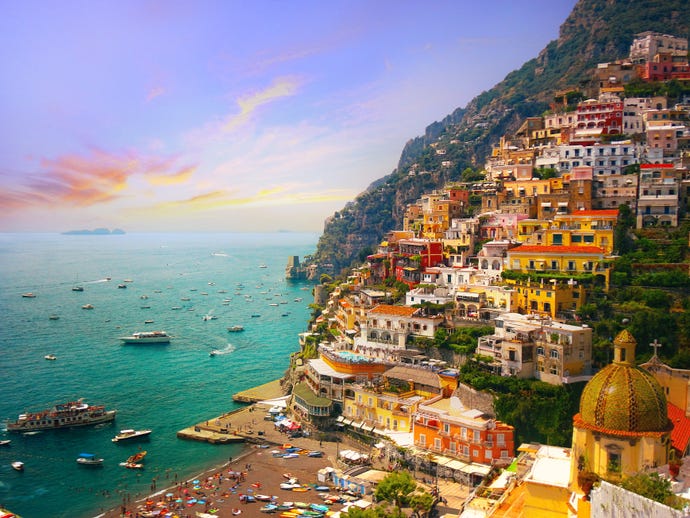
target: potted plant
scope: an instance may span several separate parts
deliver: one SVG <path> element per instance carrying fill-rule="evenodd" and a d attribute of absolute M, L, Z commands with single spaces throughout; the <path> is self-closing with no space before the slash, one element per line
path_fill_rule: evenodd
<path fill-rule="evenodd" d="M 672 449 L 669 456 L 669 473 L 673 481 L 676 480 L 682 465 L 682 460 L 677 454 L 675 449 Z"/>
<path fill-rule="evenodd" d="M 589 496 L 592 489 L 595 483 L 599 482 L 599 476 L 595 473 L 590 471 L 582 470 L 578 472 L 577 479 L 578 485 L 584 494 L 584 500 L 589 500 Z"/>

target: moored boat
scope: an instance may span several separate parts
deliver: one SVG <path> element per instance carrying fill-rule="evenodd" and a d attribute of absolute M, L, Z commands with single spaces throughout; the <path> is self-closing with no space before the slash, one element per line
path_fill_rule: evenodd
<path fill-rule="evenodd" d="M 0 446 L 9 446 L 11 442 L 11 440 L 0 440 Z"/>
<path fill-rule="evenodd" d="M 35 298 L 36 296 L 35 294 L 31 292 L 26 292 L 28 293 L 23 293 L 22 296 L 24 298 Z"/>
<path fill-rule="evenodd" d="M 121 337 L 120 339 L 124 344 L 143 343 L 169 343 L 172 337 L 166 331 L 152 331 L 148 332 L 134 332 L 131 336 Z"/>
<path fill-rule="evenodd" d="M 98 458 L 95 454 L 89 453 L 80 453 L 76 461 L 78 463 L 82 465 L 91 466 L 101 466 L 105 460 L 102 458 Z"/>
<path fill-rule="evenodd" d="M 91 425 L 107 422 L 114 420 L 116 415 L 116 410 L 106 410 L 103 405 L 93 406 L 80 400 L 55 405 L 52 409 L 44 410 L 39 412 L 19 414 L 17 421 L 7 423 L 7 430 L 13 432 L 24 432 Z"/>
<path fill-rule="evenodd" d="M 20 461 L 15 461 L 11 463 L 11 467 L 17 471 L 23 471 L 24 469 L 24 463 Z"/>
<path fill-rule="evenodd" d="M 244 331 L 244 327 L 240 325 L 236 325 L 229 327 L 226 329 L 230 332 L 239 332 Z"/>
<path fill-rule="evenodd" d="M 89 303 L 82 306 L 82 309 L 89 310 L 94 309 L 94 307 L 93 305 Z"/>
<path fill-rule="evenodd" d="M 117 442 L 137 439 L 147 437 L 151 434 L 152 430 L 147 429 L 141 430 L 128 429 L 124 429 L 112 439 L 112 442 Z"/>
<path fill-rule="evenodd" d="M 44 359 L 49 360 L 57 360 L 57 358 L 56 356 L 52 354 L 49 354 L 44 356 Z"/>

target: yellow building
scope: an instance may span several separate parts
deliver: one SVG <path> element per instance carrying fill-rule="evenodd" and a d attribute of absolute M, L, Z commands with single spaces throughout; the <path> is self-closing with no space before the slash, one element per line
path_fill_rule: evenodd
<path fill-rule="evenodd" d="M 610 264 L 603 249 L 596 246 L 582 246 L 528 245 L 525 244 L 507 251 L 508 269 L 525 273 L 534 272 L 546 272 L 563 273 L 575 275 L 580 274 L 590 274 L 601 278 L 601 282 L 608 288 L 610 272 Z"/>
<path fill-rule="evenodd" d="M 598 373 L 588 382 L 583 391 L 580 402 L 580 412 L 573 417 L 572 459 L 570 473 L 570 488 L 581 495 L 588 493 L 588 482 L 592 474 L 609 482 L 616 483 L 649 467 L 662 466 L 668 462 L 670 436 L 674 425 L 668 418 L 667 402 L 662 388 L 650 373 L 645 370 L 635 366 L 635 339 L 627 330 L 623 330 L 614 340 L 614 361 Z"/>
<path fill-rule="evenodd" d="M 577 282 L 538 282 L 507 280 L 506 282 L 512 287 L 514 291 L 511 301 L 511 311 L 526 314 L 536 314 L 560 319 L 564 313 L 571 317 L 572 312 L 577 311 L 586 301 L 586 288 Z"/>
<path fill-rule="evenodd" d="M 343 417 L 350 422 L 352 427 L 368 430 L 375 428 L 383 432 L 412 432 L 412 416 L 417 409 L 420 402 L 441 395 L 449 395 L 457 386 L 457 379 L 440 376 L 431 370 L 400 366 L 396 366 L 386 371 L 381 381 L 363 384 L 353 384 L 345 390 L 345 397 L 343 401 Z"/>

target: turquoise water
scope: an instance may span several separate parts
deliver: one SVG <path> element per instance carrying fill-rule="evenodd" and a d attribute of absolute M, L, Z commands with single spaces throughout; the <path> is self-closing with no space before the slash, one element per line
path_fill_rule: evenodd
<path fill-rule="evenodd" d="M 31 436 L 0 431 L 0 439 L 12 439 L 11 447 L 0 447 L 0 504 L 25 517 L 90 517 L 120 504 L 123 498 L 149 493 L 154 478 L 159 489 L 223 461 L 241 451 L 238 445 L 221 446 L 178 440 L 176 431 L 238 407 L 230 399 L 235 392 L 279 378 L 288 366 L 289 354 L 299 349 L 297 334 L 305 330 L 311 299 L 311 284 L 285 281 L 284 270 L 289 255 L 303 256 L 314 251 L 318 235 L 278 233 L 274 234 L 129 234 L 121 236 L 67 236 L 51 234 L 0 234 L 0 421 L 15 419 L 20 412 L 46 409 L 54 404 L 83 397 L 88 403 L 105 405 L 118 411 L 115 423 L 77 429 L 40 432 Z M 144 471 L 128 470 L 117 465 L 138 448 L 138 444 L 113 444 L 110 439 L 122 428 L 152 428 L 151 438 L 141 446 L 148 451 Z M 169 345 L 120 345 L 118 337 L 145 330 L 164 330 L 176 337 Z M 103 468 L 82 467 L 74 461 L 80 452 L 92 452 L 105 459 Z M 22 474 L 9 467 L 15 459 L 26 463 Z M 245 332 L 229 333 L 226 327 L 243 324 Z M 35 292 L 36 298 L 21 298 L 24 292 Z M 45 354 L 57 355 L 57 361 L 45 361 Z M 84 287 L 83 293 L 70 290 L 76 284 Z M 93 304 L 94 310 L 81 309 L 84 304 Z M 127 279 L 127 289 L 116 288 Z M 210 357 L 212 349 L 224 353 Z M 203 315 L 218 317 L 204 322 Z"/>

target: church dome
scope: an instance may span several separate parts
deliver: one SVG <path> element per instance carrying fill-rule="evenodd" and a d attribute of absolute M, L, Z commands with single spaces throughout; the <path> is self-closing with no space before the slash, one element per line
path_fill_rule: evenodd
<path fill-rule="evenodd" d="M 635 338 L 625 329 L 614 339 L 614 361 L 594 376 L 584 388 L 580 402 L 580 417 L 583 422 L 594 428 L 622 432 L 661 432 L 669 429 L 666 398 L 662 388 L 650 373 L 634 365 Z"/>

